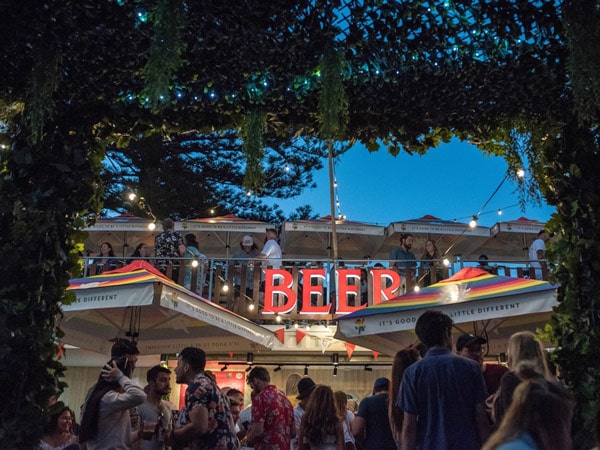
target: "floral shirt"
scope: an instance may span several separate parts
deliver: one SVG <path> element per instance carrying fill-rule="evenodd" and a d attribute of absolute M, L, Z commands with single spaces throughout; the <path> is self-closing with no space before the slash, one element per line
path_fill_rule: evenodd
<path fill-rule="evenodd" d="M 189 412 L 196 406 L 201 405 L 208 409 L 208 432 L 189 444 L 190 450 L 208 449 L 223 450 L 235 450 L 239 448 L 239 442 L 234 432 L 234 422 L 230 410 L 228 401 L 225 396 L 211 379 L 202 373 L 195 377 L 193 381 L 188 387 L 185 394 L 185 406 L 181 413 L 180 423 L 183 425 L 189 422 Z"/>
<path fill-rule="evenodd" d="M 294 417 L 293 408 L 290 402 L 284 394 L 278 391 L 274 385 L 269 385 L 258 394 L 254 399 L 252 403 L 252 422 L 264 422 L 264 433 L 254 445 L 254 450 L 286 450 L 290 449 L 290 430 L 294 425 Z"/>
<path fill-rule="evenodd" d="M 181 235 L 175 231 L 164 231 L 155 237 L 155 254 L 157 258 L 156 262 L 160 270 L 165 271 L 167 267 L 169 260 L 163 258 L 176 258 L 180 257 L 179 246 L 184 244 L 184 241 Z M 179 260 L 173 260 L 174 267 L 179 267 Z"/>

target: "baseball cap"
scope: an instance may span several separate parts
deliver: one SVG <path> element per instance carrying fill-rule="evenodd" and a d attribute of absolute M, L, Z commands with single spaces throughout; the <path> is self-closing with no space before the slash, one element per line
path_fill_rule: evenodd
<path fill-rule="evenodd" d="M 248 235 L 245 235 L 242 239 L 242 246 L 250 246 L 250 247 L 254 245 L 254 242 L 252 236 Z"/>
<path fill-rule="evenodd" d="M 374 388 L 385 388 L 389 387 L 389 379 L 384 377 L 381 377 L 376 379 L 374 384 Z"/>
<path fill-rule="evenodd" d="M 305 377 L 300 379 L 298 383 L 298 390 L 299 394 L 296 397 L 296 399 L 301 400 L 308 396 L 312 392 L 316 386 L 313 380 L 309 377 Z"/>
<path fill-rule="evenodd" d="M 466 347 L 469 347 L 474 344 L 483 344 L 487 343 L 487 340 L 480 336 L 472 334 L 463 334 L 457 339 L 456 344 L 456 350 L 459 351 Z"/>

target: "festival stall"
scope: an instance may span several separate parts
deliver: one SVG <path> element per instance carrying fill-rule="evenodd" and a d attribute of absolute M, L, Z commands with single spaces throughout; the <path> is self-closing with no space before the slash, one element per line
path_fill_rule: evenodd
<path fill-rule="evenodd" d="M 111 341 L 119 337 L 136 340 L 141 354 L 155 354 L 176 353 L 186 346 L 200 346 L 208 353 L 246 352 L 273 348 L 274 333 L 253 322 L 199 296 L 168 279 L 150 265 L 143 261 L 137 261 L 120 269 L 97 276 L 70 280 L 69 291 L 75 294 L 74 302 L 62 306 L 63 314 L 59 326 L 65 334 L 61 342 L 106 354 L 110 352 Z"/>
<path fill-rule="evenodd" d="M 430 239 L 434 241 L 439 251 L 440 258 L 459 256 L 463 259 L 477 259 L 480 246 L 490 237 L 490 229 L 478 225 L 472 228 L 469 224 L 440 219 L 431 215 L 426 215 L 421 218 L 395 222 L 388 225 L 385 230 L 385 240 L 380 252 L 380 258 L 388 259 L 391 249 L 400 246 L 400 236 L 404 234 L 411 234 L 415 237 L 412 250 L 418 260 L 424 252 L 425 242 Z"/>
<path fill-rule="evenodd" d="M 331 259 L 333 255 L 332 248 L 333 244 L 332 231 L 332 225 L 330 215 L 316 220 L 301 220 L 284 222 L 281 238 L 282 250 L 285 257 L 291 259 Z M 336 226 L 338 253 L 339 257 L 348 260 L 371 260 L 384 241 L 384 227 L 352 221 L 338 220 Z"/>
<path fill-rule="evenodd" d="M 266 228 L 273 227 L 265 222 L 243 219 L 239 218 L 232 214 L 220 216 L 209 218 L 200 218 L 182 221 L 176 224 L 176 230 L 182 234 L 193 233 L 198 240 L 200 252 L 211 258 L 230 258 L 240 247 L 239 245 L 244 235 L 252 235 L 255 244 L 261 249 L 263 245 Z"/>
<path fill-rule="evenodd" d="M 544 229 L 545 223 L 535 220 L 531 220 L 524 217 L 521 217 L 515 220 L 496 223 L 491 229 L 491 237 L 480 247 L 480 252 L 487 255 L 489 260 L 504 261 L 515 261 L 519 260 L 524 261 L 529 259 L 528 249 L 531 244 L 537 237 L 538 232 Z"/>
<path fill-rule="evenodd" d="M 544 281 L 497 276 L 476 268 L 464 268 L 450 278 L 429 286 L 343 316 L 338 319 L 338 327 L 335 337 L 342 340 L 393 356 L 397 351 L 417 341 L 414 329 L 418 317 L 429 308 L 439 310 L 449 315 L 454 321 L 454 334 L 473 333 L 487 337 L 489 345 L 488 353 L 493 354 L 503 353 L 506 349 L 506 340 L 512 333 L 522 330 L 535 331 L 537 327 L 542 327 L 548 321 L 552 309 L 556 304 L 556 286 Z"/>

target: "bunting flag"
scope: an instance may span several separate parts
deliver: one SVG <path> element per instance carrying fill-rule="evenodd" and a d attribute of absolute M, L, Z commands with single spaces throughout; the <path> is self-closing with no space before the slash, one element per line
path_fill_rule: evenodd
<path fill-rule="evenodd" d="M 350 359 L 356 346 L 353 344 L 346 342 L 344 344 L 345 346 L 348 358 Z"/>
<path fill-rule="evenodd" d="M 65 344 L 61 343 L 57 345 L 57 352 L 56 357 L 57 359 L 61 359 L 64 353 L 64 345 Z"/>
<path fill-rule="evenodd" d="M 231 351 L 229 352 L 228 353 L 229 357 L 232 358 L 233 358 L 234 354 L 235 353 Z"/>
<path fill-rule="evenodd" d="M 280 328 L 282 329 L 276 330 L 274 332 L 279 341 L 283 344 L 285 343 L 285 328 Z"/>
<path fill-rule="evenodd" d="M 307 334 L 303 331 L 299 329 L 297 329 L 296 332 L 296 344 L 299 345 L 300 343 L 306 335 Z"/>
<path fill-rule="evenodd" d="M 374 360 L 377 360 L 379 356 L 379 352 L 378 352 L 374 350 L 372 350 L 372 355 Z"/>

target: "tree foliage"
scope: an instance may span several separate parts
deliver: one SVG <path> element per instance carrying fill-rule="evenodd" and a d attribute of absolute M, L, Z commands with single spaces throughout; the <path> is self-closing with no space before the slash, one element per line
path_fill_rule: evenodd
<path fill-rule="evenodd" d="M 421 153 L 455 136 L 475 143 L 486 152 L 505 156 L 513 169 L 527 160 L 546 199 L 558 208 L 554 225 L 561 238 L 553 252 L 559 264 L 560 303 L 554 325 L 561 349 L 557 358 L 577 399 L 577 446 L 585 449 L 599 391 L 600 337 L 595 329 L 600 273 L 597 254 L 599 205 L 594 182 L 598 167 L 598 38 L 599 11 L 596 0 L 544 1 L 312 1 L 210 0 L 196 3 L 177 0 L 6 0 L 0 22 L 5 40 L 0 57 L 0 106 L 2 157 L 0 189 L 0 259 L 19 263 L 3 265 L 0 301 L 3 348 L 0 352 L 2 373 L 11 375 L 0 416 L 0 448 L 30 448 L 39 438 L 45 401 L 57 388 L 61 365 L 52 361 L 55 318 L 72 266 L 76 232 L 90 212 L 99 210 L 103 186 L 98 174 L 106 148 L 115 162 L 115 186 L 137 179 L 151 195 L 168 179 L 172 204 L 178 191 L 212 201 L 210 184 L 192 183 L 197 190 L 191 193 L 171 175 L 178 171 L 196 174 L 236 166 L 231 178 L 242 177 L 241 167 L 272 167 L 262 159 L 260 145 L 251 145 L 243 160 L 238 151 L 226 162 L 209 160 L 211 155 L 195 149 L 199 159 L 186 158 L 185 136 L 208 136 L 221 130 L 241 130 L 247 117 L 265 131 L 267 160 L 289 138 L 315 136 L 323 123 L 321 63 L 328 47 L 341 57 L 341 92 L 325 104 L 341 105 L 347 121 L 339 140 L 359 140 L 375 151 L 383 141 L 389 152 Z M 266 170 L 261 190 L 278 189 L 268 182 L 278 177 Z M 260 179 L 250 177 L 246 181 L 258 189 Z M 256 205 L 261 213 L 270 209 L 267 205 Z M 158 200 L 155 208 L 167 207 Z"/>
<path fill-rule="evenodd" d="M 126 194 L 131 191 L 144 195 L 145 200 L 157 217 L 197 218 L 231 213 L 240 217 L 264 220 L 273 223 L 280 223 L 285 217 L 276 204 L 266 204 L 262 198 L 288 198 L 296 196 L 305 188 L 314 186 L 312 171 L 321 168 L 326 151 L 322 142 L 313 138 L 277 138 L 271 135 L 264 134 L 266 146 L 259 149 L 265 155 L 258 160 L 263 181 L 259 195 L 244 187 L 244 182 L 247 162 L 239 135 L 231 130 L 205 134 L 189 133 L 169 136 L 167 140 L 157 135 L 138 141 L 131 141 L 128 148 L 110 147 L 102 176 L 106 190 L 104 208 L 122 213 L 133 210 L 137 214 L 145 214 L 135 203 L 126 202 Z M 311 211 L 306 219 L 315 216 Z"/>

